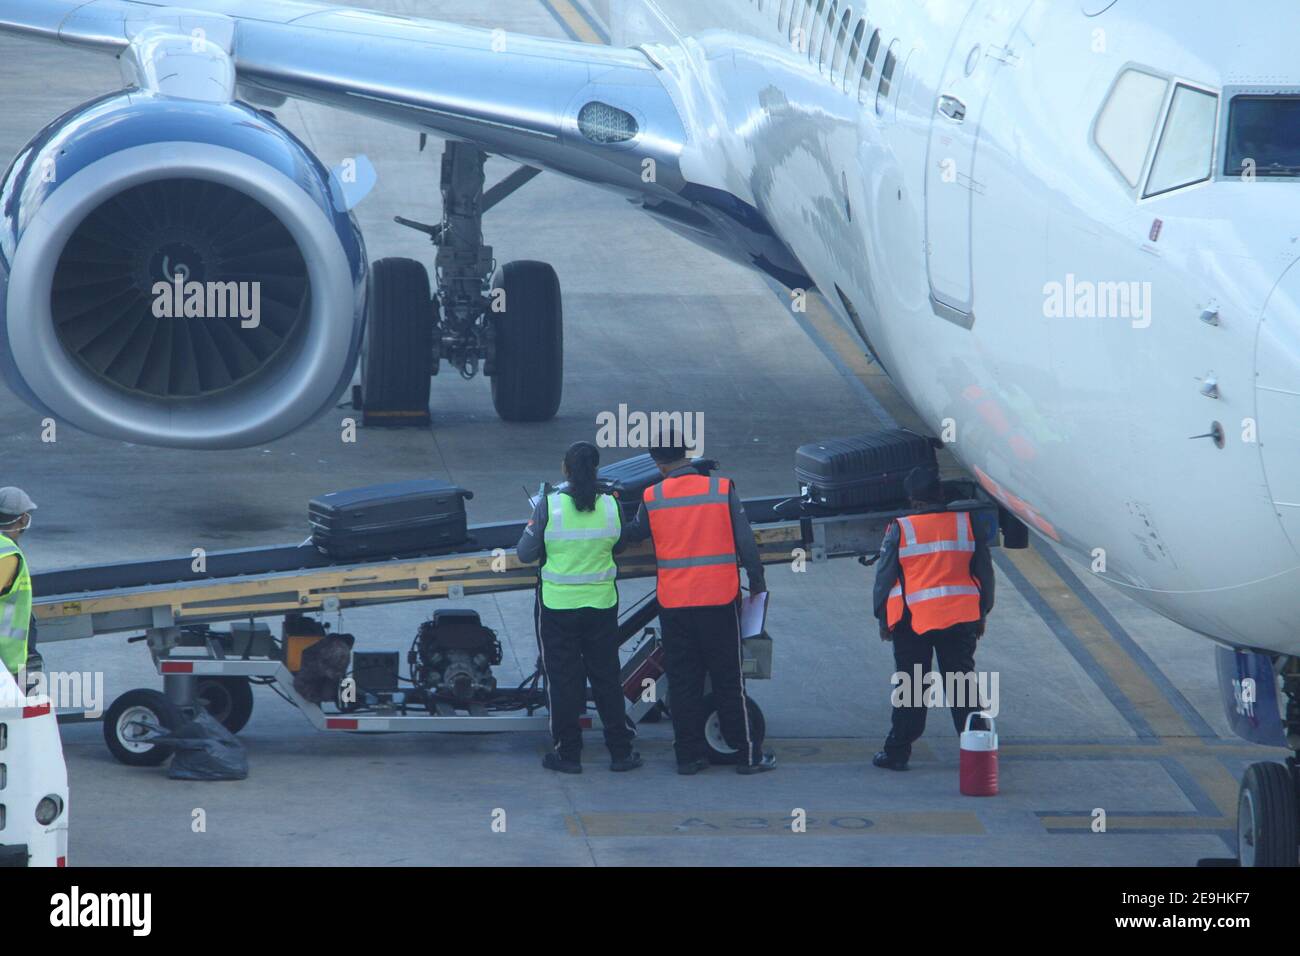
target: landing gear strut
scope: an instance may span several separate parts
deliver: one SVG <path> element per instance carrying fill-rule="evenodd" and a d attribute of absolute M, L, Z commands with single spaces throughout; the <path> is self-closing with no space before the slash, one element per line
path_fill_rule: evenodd
<path fill-rule="evenodd" d="M 1300 721 L 1300 658 L 1287 658 L 1282 669 L 1282 688 L 1288 699 L 1284 720 L 1288 747 L 1294 752 L 1284 763 L 1262 762 L 1251 764 L 1246 770 L 1239 793 L 1237 829 L 1239 865 L 1243 867 L 1295 867 L 1300 864 Z"/>
<path fill-rule="evenodd" d="M 429 380 L 445 361 L 468 380 L 482 372 L 492 379 L 492 395 L 497 414 L 506 421 L 545 421 L 554 417 L 561 401 L 563 364 L 562 304 L 559 280 L 547 263 L 519 261 L 496 267 L 492 247 L 483 244 L 482 216 L 537 175 L 539 170 L 523 166 L 486 191 L 484 170 L 487 154 L 471 144 L 448 140 L 441 162 L 442 222 L 436 227 L 397 216 L 397 223 L 427 234 L 436 248 L 436 288 L 432 289 L 425 265 L 413 259 L 383 259 L 372 266 L 369 315 L 362 359 L 362 381 L 359 398 L 365 425 L 424 425 L 429 421 Z"/>

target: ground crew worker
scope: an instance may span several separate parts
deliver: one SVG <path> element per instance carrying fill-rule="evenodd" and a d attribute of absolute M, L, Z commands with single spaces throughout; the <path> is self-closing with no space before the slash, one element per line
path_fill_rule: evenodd
<path fill-rule="evenodd" d="M 10 673 L 16 676 L 25 670 L 28 658 L 31 626 L 32 588 L 27 561 L 16 542 L 31 524 L 31 514 L 37 507 L 25 492 L 15 487 L 0 488 L 0 661 Z"/>
<path fill-rule="evenodd" d="M 597 492 L 598 448 L 580 441 L 569 448 L 562 464 L 567 487 L 541 496 L 516 549 L 523 563 L 541 563 L 539 596 L 536 607 L 538 633 L 546 684 L 553 749 L 542 761 L 546 769 L 573 774 L 581 773 L 582 732 L 579 720 L 586 706 L 588 681 L 600 717 L 613 772 L 626 772 L 642 766 L 642 757 L 633 750 L 634 732 L 626 716 L 619 661 L 617 570 L 613 555 L 619 544 L 623 522 L 616 498 Z"/>
<path fill-rule="evenodd" d="M 757 545 L 732 481 L 699 474 L 687 460 L 685 447 L 676 433 L 668 433 L 650 450 L 664 481 L 646 490 L 637 517 L 624 531 L 625 544 L 652 538 L 657 561 L 657 594 L 666 672 L 669 682 L 678 774 L 693 775 L 709 765 L 705 734 L 704 689 L 706 673 L 711 680 L 723 738 L 736 752 L 736 771 L 746 775 L 775 769 L 775 755 L 763 752 L 761 734 L 749 718 L 743 675 L 739 611 L 740 585 L 738 562 L 745 567 L 751 595 L 767 591 Z"/>
<path fill-rule="evenodd" d="M 895 519 L 887 529 L 880 553 L 874 589 L 874 607 L 882 640 L 892 641 L 896 671 L 912 682 L 918 664 L 923 675 L 929 672 L 934 656 L 947 688 L 952 675 L 963 675 L 974 671 L 974 652 L 995 598 L 991 554 L 986 540 L 976 535 L 968 512 L 946 511 L 939 475 L 932 467 L 910 471 L 904 482 L 912 507 L 921 513 Z M 906 770 L 913 742 L 925 732 L 926 707 L 916 703 L 912 693 L 906 693 L 892 711 L 890 732 L 881 751 L 874 755 L 873 765 L 893 770 Z M 969 713 L 978 709 L 978 702 L 951 700 L 951 715 L 959 734 Z"/>

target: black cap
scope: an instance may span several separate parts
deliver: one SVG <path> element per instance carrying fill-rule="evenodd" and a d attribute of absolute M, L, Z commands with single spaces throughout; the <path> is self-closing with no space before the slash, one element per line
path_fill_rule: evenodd
<path fill-rule="evenodd" d="M 671 422 L 667 422 L 652 439 L 650 453 L 654 461 L 663 464 L 668 464 L 686 458 L 687 452 L 680 430 Z"/>
<path fill-rule="evenodd" d="M 904 481 L 904 488 L 910 499 L 921 502 L 934 503 L 943 503 L 942 487 L 938 471 L 925 465 L 913 469 L 906 477 Z"/>
<path fill-rule="evenodd" d="M 597 446 L 587 441 L 578 441 L 570 445 L 565 454 L 564 462 L 576 461 L 579 456 L 590 457 L 594 466 L 599 466 L 600 454 Z"/>

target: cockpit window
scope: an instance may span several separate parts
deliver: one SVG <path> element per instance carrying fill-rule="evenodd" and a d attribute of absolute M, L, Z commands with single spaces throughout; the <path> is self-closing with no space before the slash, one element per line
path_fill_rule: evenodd
<path fill-rule="evenodd" d="M 1239 95 L 1232 98 L 1229 110 L 1227 145 L 1224 176 L 1238 177 L 1254 175 L 1261 178 L 1300 177 L 1300 96 L 1256 95 Z"/>
<path fill-rule="evenodd" d="M 1149 197 L 1208 180 L 1212 174 L 1218 101 L 1217 95 L 1182 84 L 1177 84 L 1158 146 L 1144 196 Z"/>
<path fill-rule="evenodd" d="M 1154 136 L 1168 86 L 1166 79 L 1135 69 L 1127 69 L 1120 75 L 1096 122 L 1094 138 L 1097 145 L 1132 188 L 1137 186 Z"/>

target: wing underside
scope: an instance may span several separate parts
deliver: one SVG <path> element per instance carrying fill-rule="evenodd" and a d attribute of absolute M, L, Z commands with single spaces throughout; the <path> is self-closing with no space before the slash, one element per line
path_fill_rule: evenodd
<path fill-rule="evenodd" d="M 671 201 L 682 188 L 679 160 L 687 133 L 665 76 L 643 52 L 555 40 L 319 4 L 258 0 L 194 0 L 180 8 L 126 0 L 6 0 L 0 12 L 0 32 L 120 56 L 129 83 L 146 88 L 170 80 L 182 95 L 198 95 L 175 83 L 176 63 L 198 72 L 209 90 L 223 69 L 234 72 L 230 94 L 263 107 L 289 98 L 309 100 L 481 145 L 486 151 L 635 194 Z M 192 42 L 193 55 L 186 56 L 185 40 Z M 167 70 L 155 61 L 169 55 Z"/>

